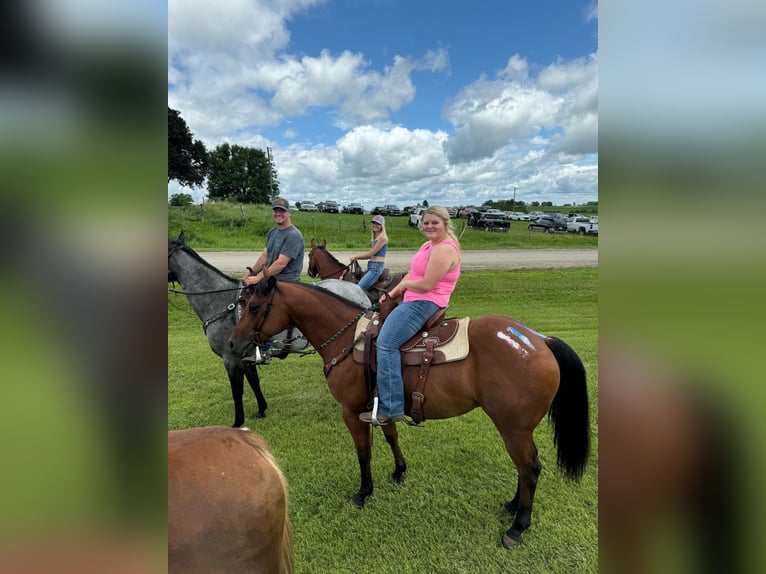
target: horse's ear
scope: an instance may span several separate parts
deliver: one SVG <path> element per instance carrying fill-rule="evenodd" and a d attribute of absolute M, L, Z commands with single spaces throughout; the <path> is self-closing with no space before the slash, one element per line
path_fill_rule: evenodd
<path fill-rule="evenodd" d="M 184 244 L 185 244 L 185 235 L 184 231 L 181 231 L 178 237 L 178 241 Z"/>
<path fill-rule="evenodd" d="M 275 288 L 275 287 L 277 283 L 277 278 L 274 276 L 270 275 L 265 277 L 268 292 L 269 291 L 270 291 Z"/>
<path fill-rule="evenodd" d="M 326 240 L 323 240 L 321 246 L 323 248 L 327 247 L 326 246 Z"/>
<path fill-rule="evenodd" d="M 316 248 L 316 243 L 315 239 L 312 238 L 310 244 L 312 249 L 315 248 Z"/>

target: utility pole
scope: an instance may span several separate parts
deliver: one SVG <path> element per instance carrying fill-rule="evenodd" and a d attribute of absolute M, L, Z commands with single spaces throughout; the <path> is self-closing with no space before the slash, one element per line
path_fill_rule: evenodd
<path fill-rule="evenodd" d="M 515 207 L 516 187 L 517 186 L 514 186 L 513 189 L 513 195 L 511 207 L 511 211 L 513 214 Z M 510 226 L 510 219 L 509 221 L 509 228 Z"/>

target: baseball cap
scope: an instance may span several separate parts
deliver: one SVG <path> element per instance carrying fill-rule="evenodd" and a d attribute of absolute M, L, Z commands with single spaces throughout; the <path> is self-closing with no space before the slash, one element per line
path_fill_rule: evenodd
<path fill-rule="evenodd" d="M 289 202 L 283 198 L 279 197 L 273 201 L 271 205 L 272 209 L 282 209 L 286 211 L 290 211 Z"/>
<path fill-rule="evenodd" d="M 374 216 L 371 220 L 371 222 L 383 225 L 385 224 L 385 220 L 383 216 L 379 214 Z"/>

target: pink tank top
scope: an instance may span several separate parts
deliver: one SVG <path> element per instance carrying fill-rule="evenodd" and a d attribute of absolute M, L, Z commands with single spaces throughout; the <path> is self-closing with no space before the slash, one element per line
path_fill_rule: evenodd
<path fill-rule="evenodd" d="M 451 245 L 455 249 L 458 254 L 458 265 L 453 269 L 447 272 L 431 291 L 422 293 L 409 290 L 404 291 L 403 302 L 422 300 L 432 301 L 440 307 L 444 308 L 448 306 L 450 297 L 455 287 L 460 274 L 460 254 L 456 242 L 452 239 L 445 239 L 443 243 Z M 421 279 L 425 274 L 432 247 L 432 242 L 426 241 L 411 259 L 409 275 L 413 279 Z"/>

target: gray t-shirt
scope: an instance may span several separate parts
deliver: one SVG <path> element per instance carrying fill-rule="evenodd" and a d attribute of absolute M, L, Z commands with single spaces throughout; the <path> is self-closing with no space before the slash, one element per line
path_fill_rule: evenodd
<path fill-rule="evenodd" d="M 267 256 L 266 266 L 271 265 L 282 253 L 292 259 L 277 276 L 279 280 L 292 281 L 300 281 L 301 274 L 303 266 L 304 252 L 304 240 L 302 234 L 293 224 L 288 227 L 283 229 L 274 226 L 268 233 L 266 242 Z"/>

